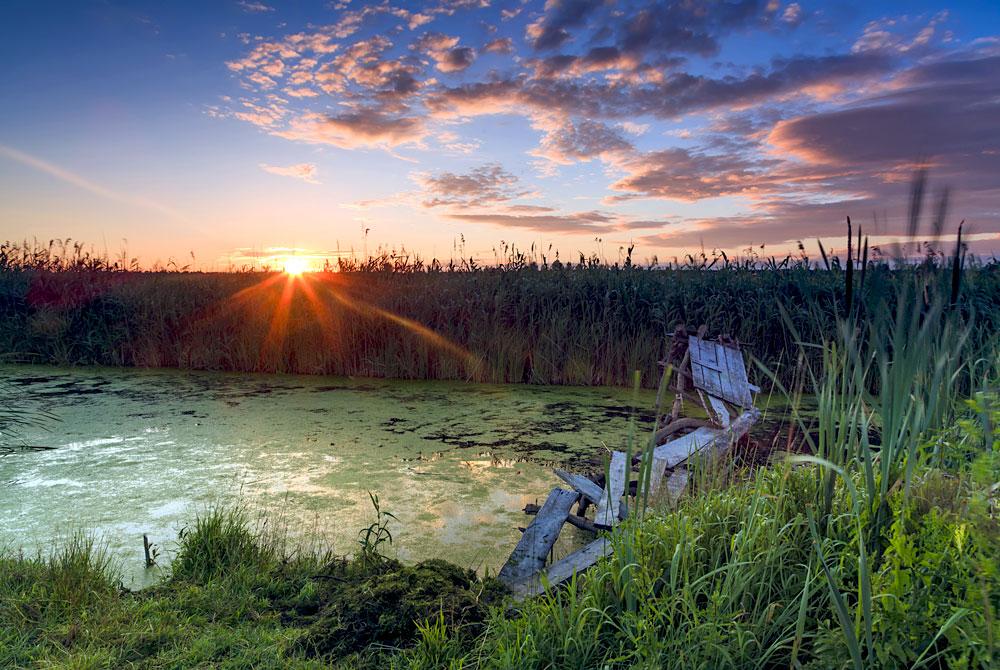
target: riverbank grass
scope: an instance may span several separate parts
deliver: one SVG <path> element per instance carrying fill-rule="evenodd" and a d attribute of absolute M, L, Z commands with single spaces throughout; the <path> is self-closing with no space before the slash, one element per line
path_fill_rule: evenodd
<path fill-rule="evenodd" d="M 860 564 L 850 485 L 835 486 L 831 518 L 817 543 L 809 512 L 818 490 L 812 465 L 764 469 L 743 484 L 690 498 L 677 510 L 629 522 L 613 535 L 614 554 L 568 587 L 512 608 L 497 584 L 439 560 L 408 566 L 385 558 L 348 559 L 315 552 L 292 551 L 255 527 L 243 510 L 217 509 L 202 515 L 182 538 L 173 571 L 158 585 L 133 593 L 119 587 L 111 560 L 96 544 L 79 535 L 49 557 L 6 556 L 0 560 L 0 666 L 87 668 L 269 667 L 308 668 L 783 667 L 848 668 L 859 653 L 865 667 L 990 667 L 996 659 L 996 614 L 1000 600 L 1000 529 L 989 499 L 989 479 L 999 474 L 996 453 L 979 457 L 962 475 L 928 468 L 915 475 L 909 496 L 897 489 L 888 499 L 894 520 L 883 551 L 865 567 Z"/>

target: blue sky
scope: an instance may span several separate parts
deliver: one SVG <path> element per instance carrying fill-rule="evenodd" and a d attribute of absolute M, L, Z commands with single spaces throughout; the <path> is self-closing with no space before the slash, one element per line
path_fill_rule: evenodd
<path fill-rule="evenodd" d="M 717 3 L 611 2 L 596 0 L 409 2 L 13 2 L 0 8 L 0 239 L 71 237 L 115 252 L 124 244 L 146 263 L 195 255 L 198 266 L 220 268 L 299 249 L 319 255 L 402 248 L 446 260 L 464 240 L 464 253 L 489 261 L 500 242 L 557 249 L 566 257 L 597 251 L 612 260 L 633 241 L 639 257 L 667 258 L 700 248 L 737 252 L 762 244 L 773 254 L 820 236 L 837 246 L 847 214 L 867 226 L 877 242 L 888 242 L 902 231 L 909 177 L 920 164 L 930 168 L 932 191 L 951 187 L 953 225 L 966 218 L 974 252 L 1000 253 L 1000 11 L 995 2 L 831 3 L 738 0 Z"/>

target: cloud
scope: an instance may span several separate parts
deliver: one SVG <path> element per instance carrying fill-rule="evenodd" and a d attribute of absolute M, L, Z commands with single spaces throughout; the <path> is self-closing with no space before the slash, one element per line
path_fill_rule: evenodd
<path fill-rule="evenodd" d="M 259 1 L 255 0 L 239 0 L 238 4 L 245 12 L 252 13 L 266 13 L 275 11 L 274 8 Z"/>
<path fill-rule="evenodd" d="M 711 235 L 720 241 L 749 240 L 756 230 L 770 241 L 824 228 L 818 217 L 836 227 L 847 210 L 872 212 L 899 195 L 915 165 L 931 165 L 934 174 L 959 187 L 963 211 L 999 226 L 995 204 L 1000 186 L 1000 105 L 998 38 L 985 37 L 963 46 L 948 35 L 948 14 L 887 17 L 854 29 L 841 16 L 809 11 L 797 2 L 737 0 L 706 4 L 679 0 L 535 0 L 502 9 L 482 0 L 426 3 L 417 12 L 385 2 L 335 6 L 336 20 L 288 35 L 247 38 L 247 53 L 227 64 L 241 92 L 209 110 L 212 116 L 238 118 L 277 136 L 349 149 L 375 147 L 391 152 L 398 146 L 468 154 L 487 144 L 479 124 L 468 123 L 460 136 L 451 129 L 482 115 L 510 115 L 537 138 L 522 166 L 554 174 L 558 166 L 598 163 L 574 177 L 595 180 L 594 193 L 610 209 L 654 206 L 638 199 L 696 202 L 709 199 L 718 217 L 671 218 L 671 228 L 658 234 L 691 243 L 695 235 Z M 610 211 L 563 213 L 547 204 L 513 205 L 528 190 L 507 170 L 491 163 L 472 170 L 442 169 L 417 176 L 422 195 L 409 194 L 408 205 L 431 207 L 440 214 L 535 230 L 628 230 L 646 220 Z M 847 35 L 842 48 L 803 51 L 788 35 L 799 26 Z M 737 34 L 776 48 L 741 53 L 737 64 L 719 58 Z M 452 33 L 422 30 L 431 20 L 464 12 L 482 12 L 441 23 L 487 27 Z M 499 35 L 524 25 L 525 40 Z M 480 54 L 510 55 L 479 64 Z"/>
<path fill-rule="evenodd" d="M 411 48 L 427 54 L 433 58 L 439 71 L 447 73 L 458 72 L 466 69 L 473 63 L 476 57 L 475 49 L 465 46 L 458 46 L 460 38 L 432 32 L 425 34 L 414 43 Z"/>
<path fill-rule="evenodd" d="M 482 48 L 482 53 L 510 54 L 514 52 L 513 41 L 509 38 L 495 38 L 485 43 Z"/>
<path fill-rule="evenodd" d="M 539 208 L 543 211 L 528 211 L 512 207 L 496 211 L 471 213 L 459 212 L 450 212 L 445 215 L 451 219 L 470 223 L 491 225 L 509 228 L 517 228 L 552 234 L 597 235 L 634 230 L 660 228 L 673 225 L 673 221 L 661 220 L 645 220 L 633 219 L 609 212 L 591 211 L 560 213 L 548 208 Z"/>
<path fill-rule="evenodd" d="M 424 190 L 426 198 L 423 202 L 424 207 L 452 206 L 464 208 L 497 204 L 526 195 L 529 191 L 521 189 L 518 178 L 505 170 L 498 164 L 487 164 L 464 174 L 458 174 L 447 172 L 436 175 L 419 174 L 414 177 Z"/>
<path fill-rule="evenodd" d="M 411 116 L 394 116 L 376 108 L 362 108 L 357 110 L 334 115 L 308 114 L 299 117 L 292 121 L 288 129 L 275 133 L 285 138 L 312 143 L 328 144 L 342 148 L 353 148 L 367 146 L 393 147 L 419 142 L 426 134 L 423 121 L 419 117 Z"/>
<path fill-rule="evenodd" d="M 612 190 L 625 192 L 629 195 L 619 195 L 611 198 L 611 202 L 626 200 L 635 197 L 659 198 L 688 201 L 731 195 L 744 195 L 768 191 L 780 183 L 780 178 L 770 171 L 778 161 L 751 161 L 735 156 L 694 152 L 681 148 L 672 148 L 659 151 L 638 154 L 621 161 L 619 166 L 627 172 L 626 176 L 611 185 Z"/>
<path fill-rule="evenodd" d="M 274 166 L 262 163 L 258 166 L 266 172 L 277 175 L 299 179 L 311 184 L 319 184 L 317 177 L 317 165 L 310 163 L 302 163 L 285 166 Z"/>
<path fill-rule="evenodd" d="M 912 161 L 920 156 L 977 161 L 1000 169 L 1000 156 L 991 157 L 1000 147 L 1000 83 L 995 74 L 1000 70 L 1000 56 L 969 61 L 947 62 L 916 68 L 901 79 L 901 83 L 910 82 L 909 86 L 838 109 L 794 118 L 777 123 L 769 139 L 778 149 L 792 154 L 807 162 L 841 165 L 879 164 Z"/>
<path fill-rule="evenodd" d="M 595 81 L 584 79 L 563 79 L 519 77 L 441 87 L 430 93 L 425 102 L 432 113 L 442 117 L 507 111 L 517 107 L 591 118 L 628 119 L 644 115 L 672 119 L 695 112 L 752 105 L 783 95 L 808 95 L 818 87 L 831 86 L 850 81 L 854 85 L 891 72 L 891 58 L 881 53 L 817 56 L 803 56 L 773 61 L 770 71 L 752 73 L 742 78 L 728 77 L 717 78 L 686 73 L 676 73 L 658 82 L 636 85 L 615 81 Z"/>
<path fill-rule="evenodd" d="M 552 49 L 562 45 L 571 38 L 569 29 L 583 24 L 587 17 L 602 4 L 602 0 L 550 0 L 546 5 L 546 15 L 528 27 L 528 35 L 533 41 L 533 49 L 538 50 Z"/>
<path fill-rule="evenodd" d="M 786 7 L 781 16 L 781 20 L 785 23 L 794 26 L 799 25 L 803 19 L 803 11 L 798 2 L 792 2 Z"/>
<path fill-rule="evenodd" d="M 564 214 L 520 214 L 498 213 L 467 213 L 455 212 L 447 214 L 448 218 L 464 222 L 526 229 L 549 233 L 582 234 L 598 234 L 610 232 L 617 229 L 614 224 L 616 217 L 596 211 Z"/>
<path fill-rule="evenodd" d="M 723 34 L 761 20 L 768 11 L 765 3 L 754 0 L 738 0 L 734 2 L 723 2 L 713 5 L 710 10 L 700 3 L 685 1 L 653 3 L 636 12 L 619 28 L 621 45 L 626 52 L 646 54 L 652 52 L 662 54 L 690 53 L 705 56 L 715 55 L 719 50 L 719 39 Z"/>
<path fill-rule="evenodd" d="M 557 163 L 567 165 L 600 157 L 611 161 L 615 155 L 627 154 L 633 151 L 633 145 L 623 137 L 620 131 L 602 123 L 588 120 L 567 121 L 549 131 L 544 137 L 539 148 L 534 154 Z"/>
<path fill-rule="evenodd" d="M 865 27 L 863 33 L 854 44 L 852 48 L 853 52 L 879 51 L 904 53 L 925 50 L 935 37 L 937 26 L 948 18 L 948 11 L 942 11 L 932 17 L 926 24 L 915 26 L 909 17 L 889 18 L 869 22 Z"/>

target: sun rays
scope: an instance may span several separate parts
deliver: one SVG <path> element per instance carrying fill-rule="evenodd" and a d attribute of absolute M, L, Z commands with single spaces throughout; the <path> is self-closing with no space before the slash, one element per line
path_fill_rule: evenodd
<path fill-rule="evenodd" d="M 282 272 L 269 275 L 254 285 L 236 292 L 204 318 L 208 320 L 232 320 L 248 331 L 248 325 L 266 320 L 266 331 L 257 340 L 259 369 L 264 372 L 275 368 L 274 361 L 287 357 L 296 360 L 295 347 L 286 351 L 292 330 L 315 329 L 322 341 L 324 351 L 343 356 L 358 353 L 344 350 L 346 338 L 341 337 L 348 320 L 353 320 L 350 326 L 357 327 L 359 321 L 371 321 L 373 329 L 380 322 L 407 335 L 416 337 L 434 350 L 460 363 L 471 378 L 482 363 L 478 357 L 448 338 L 419 322 L 373 304 L 357 295 L 363 287 L 355 284 L 355 279 L 339 273 L 313 272 L 304 258 L 301 263 L 289 263 L 296 257 L 289 257 Z"/>

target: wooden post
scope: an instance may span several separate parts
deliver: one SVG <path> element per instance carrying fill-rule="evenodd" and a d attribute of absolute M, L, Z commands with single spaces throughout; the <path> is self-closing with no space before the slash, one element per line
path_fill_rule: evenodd
<path fill-rule="evenodd" d="M 630 470 L 626 464 L 626 456 L 623 452 L 615 451 L 612 455 L 606 485 L 596 509 L 594 524 L 600 527 L 611 527 L 617 523 L 619 516 L 622 494 L 624 496 L 626 476 Z"/>
<path fill-rule="evenodd" d="M 151 555 L 151 545 L 146 534 L 143 534 L 143 538 L 145 559 L 145 566 L 148 568 L 155 566 L 155 559 Z"/>

